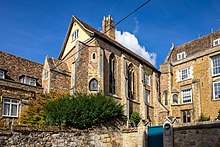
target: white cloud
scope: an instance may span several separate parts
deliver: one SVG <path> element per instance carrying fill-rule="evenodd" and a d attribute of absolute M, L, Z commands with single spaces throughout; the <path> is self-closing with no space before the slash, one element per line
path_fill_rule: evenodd
<path fill-rule="evenodd" d="M 141 46 L 138 41 L 138 40 L 135 35 L 128 32 L 123 32 L 116 30 L 115 33 L 116 41 L 120 43 L 124 46 L 126 47 L 143 58 L 147 60 L 152 64 L 155 66 L 156 66 L 156 53 L 151 53 L 146 51 L 145 46 Z"/>

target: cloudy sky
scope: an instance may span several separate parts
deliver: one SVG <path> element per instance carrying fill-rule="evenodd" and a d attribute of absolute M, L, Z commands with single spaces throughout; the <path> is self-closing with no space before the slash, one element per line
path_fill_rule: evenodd
<path fill-rule="evenodd" d="M 42 63 L 46 55 L 53 57 L 58 57 L 72 14 L 76 16 L 80 19 L 98 30 L 101 30 L 101 22 L 104 16 L 111 15 L 116 23 L 132 11 L 145 2 L 145 0 L 119 0 L 115 1 L 105 0 L 83 0 L 85 1 L 77 0 L 6 0 L 0 0 L 0 50 L 10 53 Z M 117 26 L 116 37 L 117 41 L 121 43 L 149 61 L 158 67 L 162 63 L 170 49 L 172 41 L 177 46 L 207 34 L 213 31 L 220 29 L 220 0 L 215 0 L 151 0 L 148 4 Z"/>

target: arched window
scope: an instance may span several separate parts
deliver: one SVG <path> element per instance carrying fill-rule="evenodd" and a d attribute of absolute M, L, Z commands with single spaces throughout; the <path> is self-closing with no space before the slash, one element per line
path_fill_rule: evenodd
<path fill-rule="evenodd" d="M 178 96 L 179 95 L 175 94 L 173 96 L 173 104 L 178 104 Z"/>
<path fill-rule="evenodd" d="M 92 79 L 91 81 L 90 79 L 89 86 L 89 90 L 92 91 L 97 91 L 98 89 L 98 81 L 96 79 Z"/>
<path fill-rule="evenodd" d="M 128 67 L 128 72 L 127 70 L 128 74 L 128 87 L 127 85 L 128 89 L 128 98 L 133 99 L 135 98 L 135 87 L 134 82 L 135 84 L 134 79 L 134 68 L 132 64 L 131 63 Z"/>
<path fill-rule="evenodd" d="M 109 93 L 114 94 L 115 94 L 115 58 L 114 54 L 111 54 L 109 58 Z"/>
<path fill-rule="evenodd" d="M 164 104 L 167 105 L 168 105 L 168 92 L 166 91 L 164 91 Z"/>

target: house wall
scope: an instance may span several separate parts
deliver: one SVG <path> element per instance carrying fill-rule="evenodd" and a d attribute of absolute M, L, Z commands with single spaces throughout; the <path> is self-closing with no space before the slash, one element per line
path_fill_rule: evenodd
<path fill-rule="evenodd" d="M 5 126 L 7 126 L 12 123 L 16 123 L 27 106 L 29 101 L 36 98 L 36 97 L 41 95 L 43 91 L 41 80 L 43 66 L 40 64 L 20 57 L 13 55 L 0 51 L 0 69 L 5 71 L 5 77 L 4 79 L 0 79 L 0 125 L 4 127 Z M 4 98 L 15 99 L 13 100 L 18 100 L 18 117 L 9 117 L 3 116 L 3 100 Z M 37 81 L 36 86 L 33 86 L 21 83 L 19 79 L 21 75 L 29 76 L 33 78 L 37 79 Z"/>
<path fill-rule="evenodd" d="M 206 50 L 205 52 L 198 52 L 191 56 L 189 56 L 185 59 L 178 61 L 172 62 L 171 65 L 169 63 L 165 63 L 161 65 L 161 71 L 162 73 L 160 78 L 161 80 L 161 93 L 168 89 L 168 103 L 170 103 L 166 106 L 170 111 L 170 115 L 175 117 L 181 118 L 181 110 L 191 110 L 191 121 L 197 121 L 202 112 L 205 116 L 209 116 L 213 121 L 217 116 L 217 114 L 220 108 L 220 100 L 213 100 L 213 81 L 220 81 L 220 76 L 212 76 L 212 62 L 211 58 L 212 56 L 220 54 L 219 47 L 215 47 Z M 178 70 L 192 66 L 192 78 L 187 80 L 181 81 L 177 81 L 178 75 Z M 182 104 L 182 97 L 181 90 L 188 88 L 192 88 L 193 103 L 189 104 Z M 178 94 L 179 102 L 178 104 L 172 104 L 172 98 L 173 94 Z M 167 72 L 169 65 L 172 68 L 171 73 Z M 162 95 L 162 102 L 164 105 L 164 98 Z M 179 120 L 182 121 L 182 119 Z"/>

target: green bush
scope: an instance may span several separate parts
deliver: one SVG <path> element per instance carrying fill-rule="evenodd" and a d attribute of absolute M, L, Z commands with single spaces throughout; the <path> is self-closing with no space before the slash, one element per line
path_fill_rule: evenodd
<path fill-rule="evenodd" d="M 101 95 L 103 94 L 92 94 L 88 95 L 82 94 L 75 94 L 77 95 L 66 97 L 64 97 L 48 103 L 44 106 L 44 110 L 47 117 L 46 122 L 48 125 L 67 126 L 83 129 L 90 127 L 95 124 L 103 122 L 107 120 L 115 118 L 120 116 L 122 113 L 123 106 L 119 103 L 115 101 L 112 97 Z"/>
<path fill-rule="evenodd" d="M 206 117 L 202 112 L 201 115 L 199 118 L 199 120 L 200 122 L 205 121 L 209 121 L 210 120 L 210 116 L 208 117 Z"/>
<path fill-rule="evenodd" d="M 131 112 L 130 116 L 130 120 L 131 124 L 133 127 L 138 125 L 139 121 L 140 123 L 141 118 L 138 112 Z"/>

